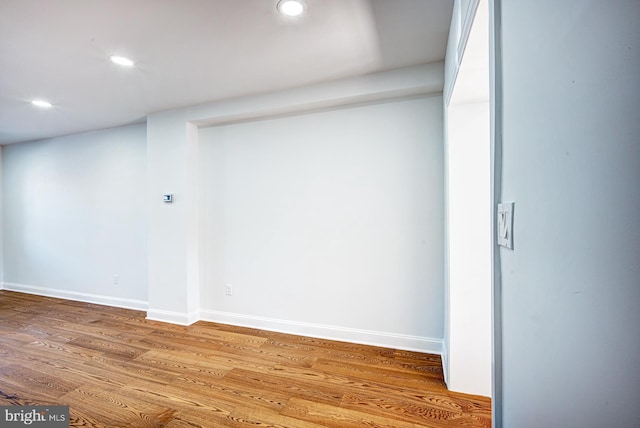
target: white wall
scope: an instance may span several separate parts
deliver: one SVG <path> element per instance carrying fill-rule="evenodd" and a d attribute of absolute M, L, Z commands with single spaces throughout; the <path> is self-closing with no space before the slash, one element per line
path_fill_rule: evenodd
<path fill-rule="evenodd" d="M 146 132 L 144 123 L 117 128 L 45 140 L 16 144 L 3 147 L 4 265 L 4 288 L 139 308 L 145 308 L 147 300 L 145 202 L 146 167 L 145 152 Z M 119 275 L 119 284 L 114 284 L 114 275 Z"/>
<path fill-rule="evenodd" d="M 396 334 L 338 326 L 261 317 L 251 314 L 242 314 L 200 309 L 198 304 L 200 299 L 199 277 L 204 273 L 210 260 L 197 256 L 203 244 L 199 239 L 206 233 L 199 217 L 200 182 L 197 178 L 201 168 L 197 160 L 201 149 L 197 127 L 249 122 L 365 104 L 378 103 L 427 94 L 441 94 L 443 81 L 443 63 L 437 63 L 410 67 L 271 93 L 251 96 L 153 114 L 148 117 L 147 140 L 148 177 L 147 181 L 149 272 L 149 308 L 147 316 L 152 319 L 184 324 L 189 324 L 200 319 L 238 324 L 253 325 L 296 333 L 373 343 L 399 348 L 408 348 L 439 353 L 442 349 L 441 338 Z M 162 193 L 174 193 L 175 203 L 168 205 L 162 203 Z"/>
<path fill-rule="evenodd" d="M 505 427 L 640 427 L 640 371 L 637 366 L 640 353 L 640 30 L 640 1 L 571 1 L 541 0 L 532 2 L 501 1 L 502 13 L 502 129 L 503 133 L 502 200 L 515 201 L 514 224 L 514 251 L 501 249 L 502 301 L 503 416 Z"/>
<path fill-rule="evenodd" d="M 488 1 L 473 2 L 456 2 L 448 50 L 456 58 L 447 60 L 445 87 L 450 98 L 445 100 L 446 115 L 445 164 L 446 198 L 445 303 L 446 331 L 443 363 L 447 385 L 451 390 L 487 396 L 492 395 L 491 368 L 491 254 L 491 157 L 490 150 Z"/>
<path fill-rule="evenodd" d="M 491 397 L 491 248 L 489 110 L 488 103 L 473 103 L 450 107 L 448 114 L 448 132 L 447 151 L 449 196 L 448 200 L 449 242 L 448 250 L 449 260 L 449 303 L 448 374 L 447 385 L 451 390 Z"/>
<path fill-rule="evenodd" d="M 200 134 L 201 169 L 203 176 L 203 259 L 205 267 L 201 292 L 201 307 L 205 313 L 220 313 L 261 326 L 260 321 L 288 330 L 299 322 L 329 327 L 322 335 L 335 337 L 340 329 L 358 329 L 380 334 L 404 335 L 441 340 L 443 325 L 443 172 L 442 99 L 440 95 L 379 103 L 201 129 Z M 225 295 L 225 284 L 233 284 L 233 296 Z M 353 340 L 367 342 L 364 335 Z"/>

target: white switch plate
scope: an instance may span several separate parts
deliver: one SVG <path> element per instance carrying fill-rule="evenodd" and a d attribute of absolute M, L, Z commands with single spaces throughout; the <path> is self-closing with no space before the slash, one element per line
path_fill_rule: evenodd
<path fill-rule="evenodd" d="M 497 221 L 497 233 L 498 245 L 503 246 L 509 249 L 513 249 L 513 222 L 514 202 L 503 203 L 498 204 Z"/>

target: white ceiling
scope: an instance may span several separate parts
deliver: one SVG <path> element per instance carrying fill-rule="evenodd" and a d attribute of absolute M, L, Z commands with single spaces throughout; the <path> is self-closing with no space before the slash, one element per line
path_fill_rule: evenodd
<path fill-rule="evenodd" d="M 0 144 L 4 144 L 63 135 L 142 121 L 148 113 L 212 101 L 270 91 L 394 68 L 444 60 L 453 0 L 305 0 L 307 12 L 302 18 L 286 19 L 276 12 L 276 0 L 0 0 Z M 114 53 L 136 60 L 136 68 L 126 69 L 111 63 L 107 58 Z M 52 101 L 54 108 L 42 111 L 29 103 L 34 97 Z"/>

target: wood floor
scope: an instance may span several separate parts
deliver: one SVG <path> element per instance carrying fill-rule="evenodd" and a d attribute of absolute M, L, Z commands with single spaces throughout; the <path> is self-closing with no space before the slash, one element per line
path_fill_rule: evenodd
<path fill-rule="evenodd" d="M 449 392 L 444 385 L 439 356 L 336 342 L 203 322 L 186 327 L 148 321 L 141 312 L 4 291 L 0 291 L 0 405 L 70 405 L 71 426 L 90 427 L 380 427 L 491 427 L 490 399 Z"/>

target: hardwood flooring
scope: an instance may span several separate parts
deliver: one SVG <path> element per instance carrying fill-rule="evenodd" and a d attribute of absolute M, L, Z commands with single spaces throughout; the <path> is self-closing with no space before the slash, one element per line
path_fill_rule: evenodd
<path fill-rule="evenodd" d="M 351 427 L 491 427 L 491 404 L 488 398 L 449 392 L 444 385 L 439 356 L 289 335 L 219 324 L 202 322 L 186 327 L 148 321 L 142 312 L 4 291 L 0 291 L 0 405 L 70 405 L 70 426 L 87 427 Z"/>

